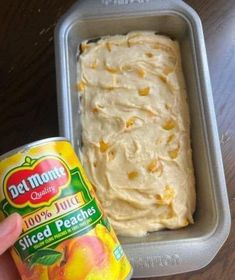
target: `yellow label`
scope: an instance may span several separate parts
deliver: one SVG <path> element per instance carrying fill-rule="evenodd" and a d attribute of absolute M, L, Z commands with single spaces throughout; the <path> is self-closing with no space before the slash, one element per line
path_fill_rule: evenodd
<path fill-rule="evenodd" d="M 56 141 L 50 141 L 33 146 L 28 149 L 24 149 L 0 162 L 0 178 L 2 187 L 0 191 L 0 219 L 17 211 L 23 218 L 23 231 L 11 252 L 23 280 L 97 280 L 101 279 L 116 280 L 125 280 L 130 274 L 132 269 L 114 232 L 96 199 L 94 191 L 78 159 L 69 142 L 60 140 Z"/>

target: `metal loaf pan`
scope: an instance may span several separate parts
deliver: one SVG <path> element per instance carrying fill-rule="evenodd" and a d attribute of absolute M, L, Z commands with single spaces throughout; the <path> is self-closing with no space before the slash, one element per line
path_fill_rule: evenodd
<path fill-rule="evenodd" d="M 201 22 L 196 12 L 182 1 L 176 0 L 84 0 L 76 3 L 61 19 L 56 28 L 56 57 L 59 117 L 60 133 L 71 140 L 78 153 L 81 135 L 81 128 L 79 118 L 79 99 L 76 90 L 76 69 L 78 45 L 84 40 L 105 35 L 123 34 L 135 30 L 153 30 L 177 39 L 180 43 L 183 67 L 187 88 L 191 119 L 191 134 L 196 181 L 197 205 L 195 216 L 195 224 L 179 230 L 166 230 L 152 233 L 142 238 L 120 238 L 126 252 L 134 266 L 134 277 L 145 277 L 169 275 L 199 269 L 211 262 L 228 236 L 230 228 L 230 214 L 218 135 L 210 82 L 205 46 Z"/>

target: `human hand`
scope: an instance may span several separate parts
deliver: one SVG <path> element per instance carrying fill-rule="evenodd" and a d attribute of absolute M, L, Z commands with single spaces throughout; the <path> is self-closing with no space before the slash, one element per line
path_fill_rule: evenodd
<path fill-rule="evenodd" d="M 13 261 L 10 256 L 9 252 L 6 252 L 8 248 L 9 248 L 14 244 L 21 233 L 22 231 L 22 220 L 21 216 L 15 213 L 0 223 L 0 279 L 9 280 L 16 280 L 20 279 L 19 275 Z"/>

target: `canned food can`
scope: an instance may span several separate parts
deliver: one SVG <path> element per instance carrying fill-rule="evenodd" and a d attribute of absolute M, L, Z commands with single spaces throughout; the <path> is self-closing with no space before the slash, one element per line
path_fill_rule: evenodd
<path fill-rule="evenodd" d="M 17 211 L 23 218 L 23 232 L 17 241 L 11 249 L 11 254 L 17 266 L 19 272 L 23 280 L 105 280 L 121 280 L 130 279 L 132 272 L 132 268 L 115 234 L 96 197 L 94 189 L 88 179 L 69 141 L 64 138 L 51 138 L 32 143 L 8 153 L 0 157 L 0 178 L 1 182 L 0 195 L 0 215 L 2 219 Z"/>

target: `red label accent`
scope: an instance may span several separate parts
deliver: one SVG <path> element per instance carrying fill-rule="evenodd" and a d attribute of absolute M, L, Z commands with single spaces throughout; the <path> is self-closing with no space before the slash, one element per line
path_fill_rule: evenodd
<path fill-rule="evenodd" d="M 6 179 L 4 185 L 5 193 L 7 197 L 9 202 L 17 207 L 24 206 L 28 204 L 31 206 L 42 204 L 47 204 L 51 199 L 56 197 L 60 194 L 61 188 L 68 184 L 70 180 L 70 176 L 69 171 L 65 164 L 60 160 L 56 158 L 50 157 L 36 161 L 32 166 L 22 166 L 10 172 L 10 173 Z"/>

